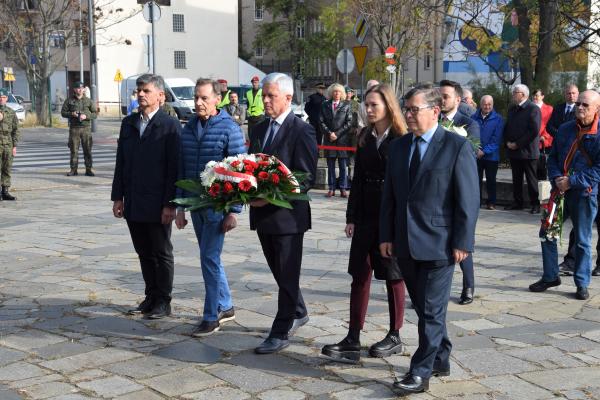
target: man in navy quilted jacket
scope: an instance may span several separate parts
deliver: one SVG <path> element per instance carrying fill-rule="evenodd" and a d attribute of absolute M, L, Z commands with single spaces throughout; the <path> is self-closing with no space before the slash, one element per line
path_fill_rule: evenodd
<path fill-rule="evenodd" d="M 242 132 L 238 125 L 225 110 L 218 110 L 217 106 L 221 100 L 218 82 L 201 78 L 196 81 L 195 92 L 195 109 L 196 113 L 182 130 L 179 171 L 178 175 L 179 179 L 199 178 L 200 174 L 209 161 L 220 161 L 224 158 L 247 152 Z M 234 310 L 229 287 L 221 260 L 225 233 L 236 227 L 237 221 L 234 213 L 217 212 L 209 207 L 190 213 L 200 250 L 200 261 L 205 287 L 205 296 L 203 318 L 192 334 L 196 337 L 207 336 L 219 330 L 221 323 L 235 319 Z M 176 216 L 176 226 L 182 230 L 187 223 L 184 210 L 179 209 Z M 183 190 L 178 189 L 177 198 L 187 197 Z M 240 212 L 241 207 L 234 211 Z"/>

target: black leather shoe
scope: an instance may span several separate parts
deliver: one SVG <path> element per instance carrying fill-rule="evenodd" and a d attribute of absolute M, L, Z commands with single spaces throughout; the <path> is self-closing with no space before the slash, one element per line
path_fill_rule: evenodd
<path fill-rule="evenodd" d="M 301 318 L 295 319 L 294 318 L 293 324 L 288 333 L 289 336 L 294 335 L 299 328 L 304 325 L 309 321 L 309 319 L 308 315 L 305 316 Z"/>
<path fill-rule="evenodd" d="M 150 296 L 146 296 L 146 298 L 135 308 L 128 310 L 129 315 L 130 314 L 147 314 L 152 311 L 154 304 L 153 305 L 153 300 Z"/>
<path fill-rule="evenodd" d="M 13 196 L 9 193 L 8 189 L 10 188 L 7 186 L 2 186 L 2 188 L 1 195 L 3 200 L 13 201 L 17 198 Z"/>
<path fill-rule="evenodd" d="M 369 356 L 379 358 L 387 357 L 394 354 L 401 353 L 403 350 L 403 345 L 400 336 L 392 335 L 388 334 L 384 339 L 379 342 L 372 345 L 369 350 Z"/>
<path fill-rule="evenodd" d="M 589 293 L 587 288 L 585 287 L 577 287 L 577 290 L 575 294 L 576 299 L 581 300 L 587 300 L 589 297 Z"/>
<path fill-rule="evenodd" d="M 592 272 L 592 276 L 600 276 L 600 265 L 596 265 L 595 269 Z"/>
<path fill-rule="evenodd" d="M 289 345 L 289 340 L 285 339 L 281 339 L 270 337 L 269 336 L 262 344 L 255 348 L 255 354 L 270 354 L 278 352 L 288 347 Z"/>
<path fill-rule="evenodd" d="M 515 204 L 511 204 L 511 205 L 504 207 L 504 210 L 522 210 L 523 208 L 523 206 Z"/>
<path fill-rule="evenodd" d="M 326 356 L 334 360 L 339 362 L 352 363 L 358 363 L 360 359 L 360 354 L 361 346 L 360 342 L 354 342 L 347 338 L 345 338 L 340 342 L 336 344 L 326 345 L 323 347 L 321 353 Z"/>
<path fill-rule="evenodd" d="M 572 276 L 574 273 L 574 266 L 571 262 L 563 261 L 559 266 L 559 274 L 563 276 Z"/>
<path fill-rule="evenodd" d="M 147 314 L 145 316 L 149 319 L 160 319 L 167 316 L 171 315 L 171 306 L 163 301 L 161 301 L 156 304 L 155 305 L 153 309 Z"/>
<path fill-rule="evenodd" d="M 404 396 L 412 394 L 419 393 L 429 390 L 429 379 L 424 378 L 408 373 L 399 381 L 394 382 L 393 387 L 396 394 L 400 396 Z"/>
<path fill-rule="evenodd" d="M 77 170 L 73 170 L 69 171 L 66 175 L 67 176 L 78 176 L 78 174 Z"/>
<path fill-rule="evenodd" d="M 432 370 L 432 376 L 439 377 L 443 377 L 450 376 L 450 367 L 436 367 L 434 366 Z"/>
<path fill-rule="evenodd" d="M 530 211 L 531 214 L 539 214 L 540 212 L 540 207 L 539 205 L 535 205 L 534 207 L 533 205 Z"/>
<path fill-rule="evenodd" d="M 464 288 L 461 294 L 458 304 L 463 305 L 471 304 L 473 301 L 474 289 L 472 288 Z"/>
<path fill-rule="evenodd" d="M 541 279 L 538 281 L 534 283 L 529 286 L 529 290 L 533 292 L 542 292 L 552 287 L 558 286 L 561 284 L 561 280 L 562 279 L 558 278 L 555 280 L 550 282 L 546 282 Z"/>

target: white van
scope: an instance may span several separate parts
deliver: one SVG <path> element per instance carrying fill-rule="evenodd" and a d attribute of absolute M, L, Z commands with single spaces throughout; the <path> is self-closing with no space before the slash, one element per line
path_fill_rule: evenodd
<path fill-rule="evenodd" d="M 165 78 L 165 82 L 166 86 L 165 90 L 166 100 L 175 110 L 180 120 L 187 120 L 194 115 L 194 93 L 195 85 L 193 81 L 187 78 Z M 136 87 L 135 81 L 140 75 L 134 75 L 126 79 L 121 82 L 121 111 L 123 115 L 127 115 L 127 110 L 132 92 Z"/>

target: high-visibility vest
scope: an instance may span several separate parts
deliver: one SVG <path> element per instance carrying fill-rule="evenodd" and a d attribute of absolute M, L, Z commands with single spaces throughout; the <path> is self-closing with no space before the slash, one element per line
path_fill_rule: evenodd
<path fill-rule="evenodd" d="M 231 92 L 231 90 L 228 90 L 224 97 L 222 98 L 221 102 L 217 105 L 217 109 L 220 109 L 229 104 L 230 104 L 230 101 L 229 96 Z"/>
<path fill-rule="evenodd" d="M 262 89 L 258 89 L 255 97 L 253 97 L 253 90 L 251 89 L 246 93 L 246 97 L 248 101 L 248 105 L 247 114 L 249 116 L 260 116 L 264 115 L 264 105 L 262 101 Z"/>

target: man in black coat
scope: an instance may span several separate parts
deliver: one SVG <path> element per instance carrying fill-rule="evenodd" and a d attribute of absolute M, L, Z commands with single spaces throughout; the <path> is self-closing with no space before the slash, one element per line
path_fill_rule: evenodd
<path fill-rule="evenodd" d="M 557 105 L 553 109 L 551 116 L 546 126 L 546 131 L 554 138 L 558 132 L 558 128 L 564 123 L 569 121 L 575 119 L 575 103 L 578 99 L 579 93 L 578 87 L 574 84 L 568 84 L 564 89 L 565 102 Z"/>
<path fill-rule="evenodd" d="M 506 149 L 506 154 L 510 161 L 512 172 L 513 193 L 514 199 L 513 203 L 504 209 L 511 210 L 518 210 L 523 209 L 523 173 L 526 177 L 532 214 L 541 212 L 538 197 L 537 162 L 539 155 L 539 135 L 541 120 L 541 109 L 529 100 L 529 90 L 527 86 L 522 84 L 516 84 L 512 90 L 513 105 L 509 108 L 503 134 L 503 138 Z"/>
<path fill-rule="evenodd" d="M 299 285 L 304 233 L 311 228 L 311 217 L 309 201 L 296 201 L 292 203 L 292 209 L 277 207 L 262 200 L 251 202 L 250 215 L 250 229 L 256 230 L 266 259 L 279 288 L 277 313 L 270 332 L 266 340 L 254 350 L 259 354 L 266 354 L 278 352 L 289 345 L 288 337 L 297 329 L 308 322 L 308 315 Z M 310 182 L 300 188 L 305 193 L 315 181 L 317 162 L 317 148 L 313 128 L 291 113 L 291 101 L 293 94 L 293 80 L 283 73 L 273 73 L 266 76 L 263 81 L 263 100 L 265 107 L 265 113 L 269 118 L 257 125 L 250 136 L 250 146 L 249 153 L 264 153 L 274 155 L 292 171 L 304 172 L 310 175 Z"/>
<path fill-rule="evenodd" d="M 140 112 L 133 113 L 124 119 L 121 125 L 111 197 L 114 217 L 126 219 L 134 247 L 139 257 L 145 285 L 145 299 L 130 313 L 141 313 L 150 318 L 158 319 L 171 314 L 170 304 L 174 270 L 174 262 L 171 240 L 171 224 L 175 216 L 175 207 L 171 202 L 175 197 L 175 183 L 177 176 L 181 124 L 160 109 L 160 99 L 164 97 L 165 83 L 161 76 L 145 73 L 136 80 Z"/>
<path fill-rule="evenodd" d="M 320 83 L 315 86 L 316 92 L 309 96 L 304 108 L 305 112 L 307 113 L 309 122 L 313 127 L 315 129 L 316 135 L 317 144 L 322 144 L 322 140 L 323 134 L 319 128 L 319 119 L 323 102 L 327 100 L 323 93 L 326 87 L 323 83 Z"/>

